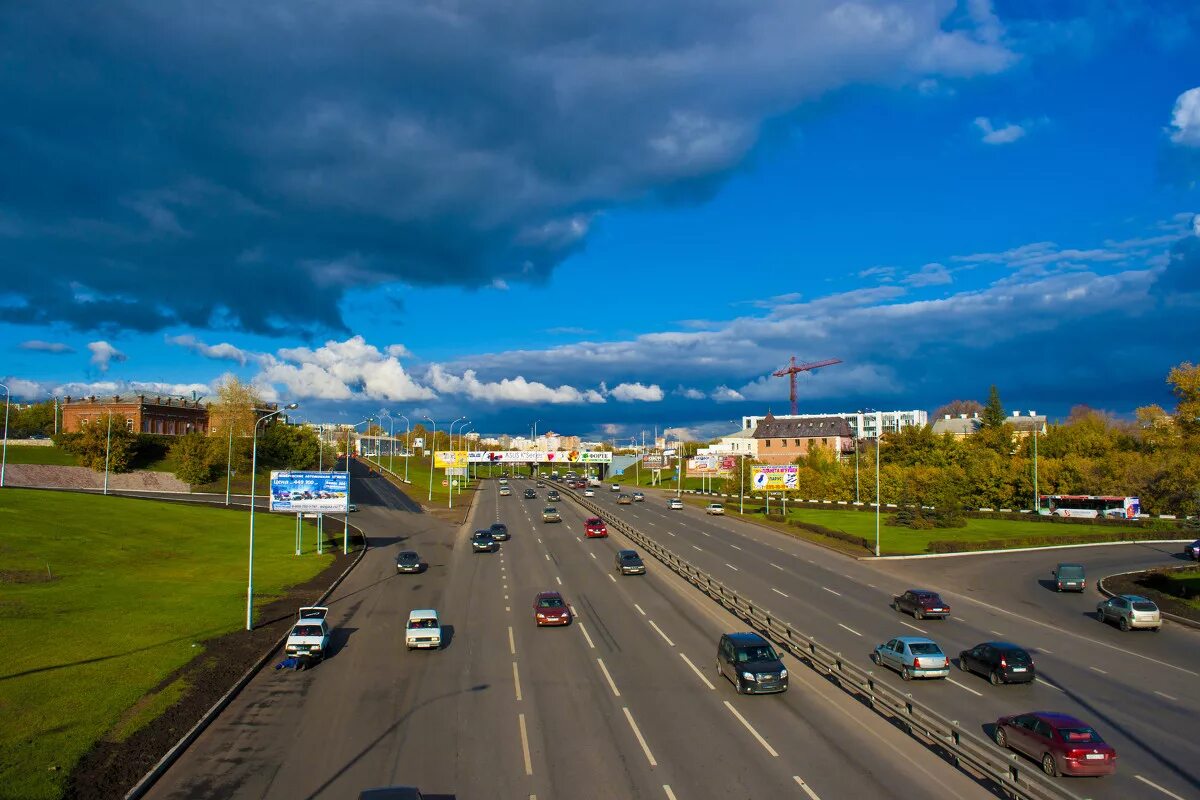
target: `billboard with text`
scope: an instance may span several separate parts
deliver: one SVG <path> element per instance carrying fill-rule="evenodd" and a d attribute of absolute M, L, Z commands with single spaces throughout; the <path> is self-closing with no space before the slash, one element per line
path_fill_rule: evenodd
<path fill-rule="evenodd" d="M 450 468 L 465 468 L 468 464 L 468 455 L 467 451 L 435 451 L 434 456 L 434 464 L 435 468 L 443 469 Z"/>
<path fill-rule="evenodd" d="M 301 513 L 346 513 L 348 500 L 348 485 L 346 472 L 297 471 L 271 471 L 270 511 Z"/>
<path fill-rule="evenodd" d="M 798 467 L 794 465 L 780 466 L 768 466 L 758 465 L 753 467 L 753 490 L 758 491 L 796 490 L 798 485 Z"/>
<path fill-rule="evenodd" d="M 533 463 L 546 464 L 561 463 L 565 464 L 576 463 L 611 463 L 613 453 L 605 451 L 563 451 L 498 450 L 494 451 L 471 451 L 465 455 L 470 463 L 492 463 L 496 464 L 513 463 Z"/>

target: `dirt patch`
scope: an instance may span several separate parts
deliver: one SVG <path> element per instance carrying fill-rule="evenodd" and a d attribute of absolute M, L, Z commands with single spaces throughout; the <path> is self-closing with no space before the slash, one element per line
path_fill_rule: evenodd
<path fill-rule="evenodd" d="M 187 687 L 182 696 L 159 716 L 120 742 L 114 734 L 94 745 L 70 773 L 64 795 L 69 800 L 100 800 L 124 796 L 242 675 L 257 661 L 270 650 L 291 625 L 298 607 L 312 603 L 358 556 L 353 550 L 349 555 L 337 554 L 333 564 L 314 578 L 289 590 L 284 596 L 261 608 L 256 628 L 253 632 L 237 631 L 206 641 L 204 654 L 167 677 L 147 695 L 152 697 L 181 679 Z"/>
<path fill-rule="evenodd" d="M 1153 576 L 1164 570 L 1150 570 L 1143 572 L 1104 578 L 1104 588 L 1115 594 L 1135 594 L 1145 596 L 1159 606 L 1161 611 L 1179 616 L 1200 624 L 1200 611 L 1196 607 L 1181 599 L 1155 589 Z"/>
<path fill-rule="evenodd" d="M 40 570 L 0 570 L 0 584 L 21 584 L 46 583 L 56 580 L 51 571 L 48 569 L 44 571 Z"/>

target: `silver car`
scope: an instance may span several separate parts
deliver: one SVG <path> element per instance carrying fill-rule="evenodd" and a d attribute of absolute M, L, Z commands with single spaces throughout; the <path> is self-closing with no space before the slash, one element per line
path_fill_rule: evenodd
<path fill-rule="evenodd" d="M 1158 631 L 1162 624 L 1159 608 L 1149 599 L 1136 595 L 1120 595 L 1111 597 L 1097 605 L 1097 619 L 1102 622 L 1114 621 L 1123 632 L 1134 628 L 1142 628 Z"/>
<path fill-rule="evenodd" d="M 928 638 L 909 636 L 898 637 L 876 647 L 871 657 L 876 664 L 897 670 L 904 680 L 929 677 L 946 678 L 949 674 L 949 660 L 937 643 Z"/>

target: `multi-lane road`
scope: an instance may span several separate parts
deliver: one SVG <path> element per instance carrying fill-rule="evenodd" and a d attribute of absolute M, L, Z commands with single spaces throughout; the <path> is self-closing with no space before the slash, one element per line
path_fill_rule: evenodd
<path fill-rule="evenodd" d="M 740 697 L 714 671 L 719 633 L 746 627 L 651 559 L 647 576 L 618 576 L 613 569 L 614 551 L 629 544 L 620 538 L 583 539 L 583 510 L 563 501 L 563 523 L 541 524 L 542 501 L 500 496 L 491 482 L 478 494 L 468 524 L 460 528 L 412 511 L 395 489 L 381 480 L 356 478 L 353 492 L 372 548 L 329 601 L 335 645 L 327 661 L 306 672 L 264 670 L 151 790 L 151 797 L 351 798 L 364 788 L 395 784 L 418 784 L 427 795 L 463 798 L 836 798 L 909 795 L 964 798 L 988 796 L 975 782 L 790 658 L 791 688 L 785 695 Z M 440 652 L 407 652 L 403 645 L 403 625 L 409 609 L 439 608 L 449 640 Z M 538 590 L 562 591 L 576 613 L 574 625 L 536 629 L 531 605 Z M 472 554 L 467 539 L 472 529 L 506 521 L 513 536 L 496 554 Z M 407 548 L 418 550 L 430 565 L 423 575 L 396 575 L 393 557 Z"/>
<path fill-rule="evenodd" d="M 1120 631 L 1095 621 L 1095 579 L 1113 572 L 1177 563 L 1179 547 L 1148 544 L 904 561 L 856 561 L 733 517 L 706 516 L 701 508 L 686 504 L 684 510 L 668 510 L 664 494 L 650 492 L 646 502 L 620 506 L 607 484 L 596 491 L 595 501 L 649 536 L 804 632 L 869 667 L 869 650 L 897 635 L 929 635 L 951 655 L 987 640 L 1015 641 L 1033 652 L 1040 677 L 1035 684 L 994 687 L 978 676 L 954 670 L 948 679 L 904 683 L 888 670 L 876 668 L 882 678 L 959 722 L 990 734 L 988 723 L 1005 714 L 1034 710 L 1064 710 L 1092 723 L 1119 752 L 1118 775 L 1099 781 L 1063 780 L 1081 794 L 1097 798 L 1188 798 L 1200 795 L 1200 741 L 1187 734 L 1200 712 L 1200 632 L 1167 622 L 1160 633 Z M 889 609 L 891 597 L 909 587 L 938 589 L 955 610 L 949 621 L 917 620 Z M 1077 561 L 1087 565 L 1091 584 L 1084 595 L 1055 593 L 1048 579 L 1057 561 Z"/>

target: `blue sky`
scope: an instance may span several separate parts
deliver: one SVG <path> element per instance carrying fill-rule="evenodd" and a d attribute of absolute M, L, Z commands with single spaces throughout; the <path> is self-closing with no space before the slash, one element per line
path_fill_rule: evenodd
<path fill-rule="evenodd" d="M 614 438 L 658 424 L 711 435 L 742 414 L 786 409 L 787 381 L 766 377 L 791 356 L 845 360 L 800 382 L 804 411 L 936 407 L 954 398 L 983 398 L 993 382 L 1011 406 L 1063 415 L 1078 402 L 1124 414 L 1149 401 L 1171 405 L 1163 379 L 1173 363 L 1200 359 L 1200 51 L 1200 13 L 1188 4 L 930 2 L 906 3 L 615 3 L 602 10 L 470 2 L 381 8 L 371 3 L 229 5 L 221 14 L 187 2 L 168 18 L 151 3 L 131 2 L 64 21 L 37 7 L 8 7 L 0 39 L 25 69 L 2 72 L 0 138 L 10 156 L 0 171 L 0 373 L 21 399 L 135 388 L 198 394 L 227 371 L 256 382 L 268 397 L 298 401 L 309 419 L 357 419 L 380 408 L 443 420 L 466 414 L 482 432 L 542 427 Z"/>

